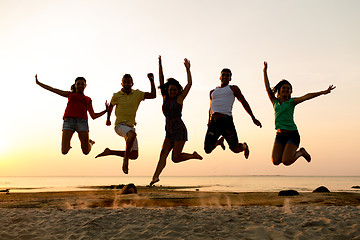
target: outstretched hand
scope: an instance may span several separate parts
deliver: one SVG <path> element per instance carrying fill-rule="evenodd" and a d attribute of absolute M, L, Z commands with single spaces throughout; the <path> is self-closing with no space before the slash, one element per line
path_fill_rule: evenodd
<path fill-rule="evenodd" d="M 262 125 L 260 121 L 255 118 L 253 118 L 253 122 L 255 125 L 260 127 L 261 129 L 262 127 Z"/>
<path fill-rule="evenodd" d="M 324 91 L 324 94 L 332 93 L 330 92 L 336 88 L 336 87 L 332 85 L 330 85 L 327 90 Z"/>
<path fill-rule="evenodd" d="M 147 75 L 149 79 L 150 80 L 154 80 L 154 76 L 153 73 L 148 73 Z"/>
<path fill-rule="evenodd" d="M 107 113 L 109 109 L 109 105 L 110 105 L 107 101 L 107 99 L 105 103 L 106 111 Z"/>
<path fill-rule="evenodd" d="M 159 60 L 159 65 L 162 65 L 162 61 L 161 56 L 160 54 L 158 58 Z"/>
<path fill-rule="evenodd" d="M 263 71 L 266 72 L 267 70 L 268 64 L 265 60 L 264 63 L 264 67 Z"/>
<path fill-rule="evenodd" d="M 187 69 L 190 69 L 190 65 L 191 67 L 190 62 L 186 57 L 184 60 L 184 64 Z"/>

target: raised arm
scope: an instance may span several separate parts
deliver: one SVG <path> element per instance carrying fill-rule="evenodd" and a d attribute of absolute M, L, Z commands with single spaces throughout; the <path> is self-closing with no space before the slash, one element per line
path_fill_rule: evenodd
<path fill-rule="evenodd" d="M 297 104 L 298 104 L 304 101 L 309 100 L 313 98 L 317 97 L 321 95 L 325 95 L 331 93 L 331 91 L 335 89 L 336 87 L 332 85 L 330 85 L 327 90 L 311 93 L 309 93 L 301 97 L 294 98 L 294 103 Z"/>
<path fill-rule="evenodd" d="M 69 95 L 69 91 L 65 91 L 54 88 L 42 83 L 39 80 L 38 82 L 37 73 L 35 76 L 36 84 L 47 90 L 57 94 L 64 97 L 68 97 Z"/>
<path fill-rule="evenodd" d="M 261 128 L 262 127 L 261 122 L 257 120 L 253 114 L 251 109 L 250 106 L 245 98 L 238 87 L 234 85 L 230 86 L 230 87 L 234 93 L 235 97 L 240 101 L 246 111 L 251 117 L 253 121 L 253 123 Z"/>
<path fill-rule="evenodd" d="M 263 71 L 264 77 L 264 82 L 267 93 L 269 98 L 272 103 L 275 101 L 275 97 L 273 91 L 271 89 L 267 73 L 267 69 L 268 65 L 266 61 L 264 61 L 264 67 Z"/>
<path fill-rule="evenodd" d="M 145 92 L 144 99 L 151 99 L 156 98 L 156 91 L 154 81 L 154 75 L 152 73 L 148 73 L 148 75 L 147 75 L 150 81 L 151 87 L 151 92 L 149 93 L 150 92 Z"/>
<path fill-rule="evenodd" d="M 105 105 L 105 110 L 101 111 L 103 112 L 95 113 L 93 109 L 92 102 L 90 105 L 89 113 L 91 117 L 91 118 L 95 120 L 96 118 L 100 117 L 106 113 L 107 113 L 109 108 L 109 105 L 106 100 Z"/>
<path fill-rule="evenodd" d="M 161 87 L 164 83 L 164 78 L 162 64 L 161 54 L 159 57 L 159 83 Z"/>
<path fill-rule="evenodd" d="M 191 65 L 189 60 L 185 58 L 184 60 L 184 64 L 186 69 L 187 75 L 187 84 L 184 88 L 183 92 L 182 93 L 178 98 L 178 101 L 181 105 L 182 103 L 182 102 L 186 97 L 192 85 L 192 78 L 190 69 Z"/>

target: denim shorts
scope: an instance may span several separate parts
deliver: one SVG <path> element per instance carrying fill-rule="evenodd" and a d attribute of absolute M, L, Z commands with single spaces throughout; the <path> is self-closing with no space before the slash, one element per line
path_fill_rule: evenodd
<path fill-rule="evenodd" d="M 275 140 L 275 144 L 276 143 L 280 144 L 284 146 L 289 143 L 294 145 L 298 147 L 299 147 L 300 141 L 300 136 L 298 131 L 293 131 L 289 132 L 281 133 L 277 132 Z"/>
<path fill-rule="evenodd" d="M 89 132 L 88 120 L 80 118 L 66 117 L 63 122 L 63 126 L 62 130 L 69 130 L 75 132 L 83 132 L 81 131 Z"/>

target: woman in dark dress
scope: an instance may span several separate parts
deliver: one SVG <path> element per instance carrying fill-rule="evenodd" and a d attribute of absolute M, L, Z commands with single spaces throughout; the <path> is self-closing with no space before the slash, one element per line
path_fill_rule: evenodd
<path fill-rule="evenodd" d="M 172 152 L 172 161 L 176 163 L 182 162 L 191 159 L 203 159 L 195 150 L 192 154 L 182 152 L 184 145 L 187 140 L 187 130 L 185 125 L 181 118 L 183 102 L 191 87 L 192 83 L 192 79 L 190 69 L 190 62 L 188 59 L 184 59 L 184 64 L 186 69 L 188 82 L 184 89 L 182 87 L 177 80 L 170 78 L 164 84 L 164 77 L 162 67 L 161 56 L 159 56 L 159 76 L 161 93 L 163 97 L 163 105 L 162 107 L 163 113 L 166 119 L 166 126 L 165 124 L 166 135 L 160 155 L 159 161 L 151 182 L 150 181 L 150 186 L 159 181 L 159 177 L 166 164 L 166 160 L 171 150 Z"/>

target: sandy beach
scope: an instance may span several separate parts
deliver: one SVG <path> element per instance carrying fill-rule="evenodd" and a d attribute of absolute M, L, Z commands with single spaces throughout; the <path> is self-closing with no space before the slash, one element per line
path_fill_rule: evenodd
<path fill-rule="evenodd" d="M 193 191 L 176 191 L 175 189 L 138 187 L 138 194 L 120 194 L 120 190 L 93 190 L 64 192 L 20 193 L 0 194 L 0 239 L 360 239 L 360 192 L 306 193 L 301 193 L 297 196 L 283 197 L 274 192 L 236 193 L 224 193 Z"/>

